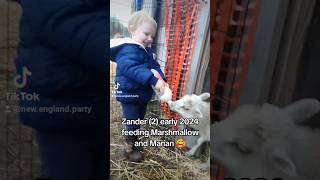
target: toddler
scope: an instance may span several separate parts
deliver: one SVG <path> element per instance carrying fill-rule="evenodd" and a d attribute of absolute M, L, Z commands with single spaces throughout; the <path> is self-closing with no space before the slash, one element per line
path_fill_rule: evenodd
<path fill-rule="evenodd" d="M 164 75 L 160 68 L 160 66 L 156 60 L 156 55 L 151 51 L 151 46 L 156 33 L 157 24 L 153 18 L 143 11 L 138 11 L 133 14 L 129 21 L 128 26 L 131 38 L 122 39 L 122 43 L 117 44 L 117 46 L 111 49 L 111 57 L 115 60 L 117 64 L 115 84 L 116 90 L 116 97 L 117 101 L 121 102 L 123 113 L 123 117 L 129 120 L 144 119 L 148 102 L 152 99 L 153 91 L 152 86 L 158 91 L 163 92 L 166 86 Z M 125 136 L 125 148 L 124 152 L 129 161 L 140 162 L 143 158 L 142 148 L 134 146 L 135 142 L 139 140 L 137 136 Z M 140 124 L 136 124 L 132 125 L 126 125 L 126 130 L 133 131 L 140 128 Z M 152 69 L 156 70 L 160 75 L 162 77 L 156 77 L 152 71 Z"/>

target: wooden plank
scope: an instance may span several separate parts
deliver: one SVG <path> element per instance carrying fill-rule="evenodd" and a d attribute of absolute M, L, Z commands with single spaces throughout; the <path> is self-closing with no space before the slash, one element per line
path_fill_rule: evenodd
<path fill-rule="evenodd" d="M 270 92 L 270 97 L 268 101 L 280 105 L 286 105 L 292 101 L 294 89 L 295 89 L 298 69 L 299 64 L 301 60 L 301 54 L 304 47 L 304 43 L 310 22 L 312 18 L 313 12 L 315 6 L 316 0 L 311 0 L 307 3 L 297 0 L 292 0 L 290 6 L 290 11 L 288 12 L 286 24 L 283 33 L 281 45 L 279 51 L 278 59 L 276 64 L 274 76 L 272 80 L 272 88 Z"/>
<path fill-rule="evenodd" d="M 194 93 L 197 79 L 195 79 L 199 77 L 197 75 L 202 71 L 200 68 L 201 61 L 204 53 L 210 53 L 208 49 L 207 52 L 204 52 L 204 48 L 209 29 L 210 15 L 210 6 L 209 1 L 205 4 L 203 4 L 203 6 L 199 15 L 200 16 L 198 26 L 198 34 L 197 41 L 193 58 L 191 66 L 190 74 L 188 82 L 186 89 L 186 94 L 189 94 Z"/>
<path fill-rule="evenodd" d="M 267 101 L 271 84 L 272 78 L 272 73 L 274 68 L 276 64 L 278 48 L 279 48 L 281 36 L 283 29 L 289 1 L 287 0 L 280 1 L 276 0 L 269 0 L 267 1 L 261 1 L 261 10 L 260 15 L 258 19 L 258 23 L 256 37 L 255 41 L 254 46 L 253 54 L 247 78 L 242 96 L 240 100 L 240 104 L 262 103 Z"/>

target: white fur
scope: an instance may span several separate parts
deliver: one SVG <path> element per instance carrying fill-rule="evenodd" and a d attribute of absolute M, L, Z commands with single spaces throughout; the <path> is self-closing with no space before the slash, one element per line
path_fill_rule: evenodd
<path fill-rule="evenodd" d="M 188 155 L 193 156 L 201 145 L 202 143 L 211 141 L 210 140 L 210 105 L 209 101 L 210 95 L 209 93 L 204 93 L 200 95 L 199 96 L 194 94 L 192 95 L 186 95 L 179 100 L 175 101 L 168 101 L 168 102 L 170 109 L 178 113 L 184 118 L 196 118 L 199 120 L 199 124 L 195 125 L 195 124 L 189 126 L 199 131 L 200 137 L 197 141 L 196 145 L 193 146 L 187 153 Z M 206 163 L 205 163 L 201 165 L 201 169 L 206 170 L 208 170 L 210 163 L 210 156 L 209 156 Z"/>
<path fill-rule="evenodd" d="M 319 129 L 313 129 L 304 124 L 310 120 L 309 118 L 320 112 L 320 102 L 315 99 L 302 99 L 291 104 L 283 108 L 280 108 L 271 104 L 263 104 L 262 106 L 254 105 L 243 105 L 239 107 L 226 119 L 213 125 L 211 130 L 214 134 L 213 138 L 212 151 L 215 160 L 224 167 L 228 176 L 237 179 L 245 176 L 252 179 L 259 177 L 270 179 L 277 177 L 287 180 L 308 180 L 319 179 L 320 175 L 319 166 L 320 168 L 320 145 L 319 141 L 320 137 L 320 133 Z"/>
<path fill-rule="evenodd" d="M 111 39 L 110 42 L 110 48 L 112 48 L 125 44 L 136 44 L 143 48 L 144 50 L 145 48 L 142 44 L 137 42 L 130 38 L 114 38 L 116 39 Z"/>

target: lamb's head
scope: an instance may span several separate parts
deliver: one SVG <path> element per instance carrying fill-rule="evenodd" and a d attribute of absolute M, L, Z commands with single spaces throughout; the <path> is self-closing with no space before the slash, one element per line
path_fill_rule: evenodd
<path fill-rule="evenodd" d="M 204 93 L 200 95 L 191 94 L 193 95 L 186 95 L 184 96 L 180 99 L 176 101 L 169 101 L 168 103 L 171 110 L 178 113 L 179 114 L 184 118 L 203 118 L 204 114 L 202 113 L 204 108 L 210 107 L 209 106 L 210 94 L 208 93 Z"/>
<path fill-rule="evenodd" d="M 303 171 L 301 167 L 311 165 L 305 164 L 300 164 L 306 162 L 315 160 L 306 156 L 304 151 L 306 147 L 299 147 L 300 143 L 313 139 L 316 134 L 309 129 L 298 125 L 315 114 L 320 110 L 320 104 L 317 100 L 311 99 L 305 99 L 296 102 L 284 108 L 280 108 L 266 103 L 262 106 L 244 105 L 235 110 L 228 118 L 211 126 L 211 130 L 213 141 L 212 153 L 213 159 L 217 160 L 220 164 L 226 168 L 229 177 L 239 178 L 244 177 L 253 178 L 263 177 L 269 179 L 280 177 L 283 179 L 293 180 L 304 179 Z M 302 161 L 301 157 L 310 158 Z M 319 142 L 316 148 L 320 149 L 320 144 Z"/>

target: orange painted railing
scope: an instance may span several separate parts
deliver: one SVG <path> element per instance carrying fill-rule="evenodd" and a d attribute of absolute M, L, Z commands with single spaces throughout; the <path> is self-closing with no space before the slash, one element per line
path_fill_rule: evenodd
<path fill-rule="evenodd" d="M 172 100 L 176 100 L 185 94 L 186 88 L 186 84 L 188 81 L 190 73 L 193 54 L 195 50 L 197 38 L 198 30 L 198 19 L 200 6 L 199 2 L 195 1 L 186 0 L 180 1 L 172 1 L 166 0 L 165 5 L 166 10 L 165 15 L 165 26 L 166 40 L 167 52 L 165 72 L 168 82 L 169 86 L 173 93 Z M 162 104 L 163 111 L 167 118 L 173 118 L 178 119 L 177 115 L 171 112 L 167 105 L 168 104 Z"/>

